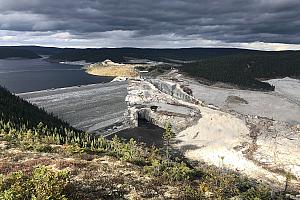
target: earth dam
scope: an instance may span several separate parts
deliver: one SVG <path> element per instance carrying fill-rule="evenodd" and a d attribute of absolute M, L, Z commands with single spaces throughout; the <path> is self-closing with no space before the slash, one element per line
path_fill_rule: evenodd
<path fill-rule="evenodd" d="M 62 88 L 17 94 L 20 97 L 38 106 L 66 121 L 75 128 L 89 132 L 99 131 L 97 132 L 105 131 L 103 129 L 112 126 L 111 129 L 116 128 L 117 125 L 122 123 L 127 106 L 125 100 L 127 93 L 128 81 L 124 81 L 122 82 L 116 82 L 95 84 Z"/>

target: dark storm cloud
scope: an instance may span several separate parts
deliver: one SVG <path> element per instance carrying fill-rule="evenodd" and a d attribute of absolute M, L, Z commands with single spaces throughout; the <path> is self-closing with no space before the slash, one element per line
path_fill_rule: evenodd
<path fill-rule="evenodd" d="M 182 38 L 190 36 L 198 37 L 208 40 L 215 40 L 232 43 L 237 42 L 253 42 L 258 41 L 272 43 L 277 43 L 300 44 L 300 0 L 294 0 L 186 0 L 184 1 L 178 0 L 64 0 L 0 0 L 0 29 L 14 31 L 67 32 L 79 39 L 94 37 L 110 37 L 104 32 L 113 31 L 132 31 L 131 38 L 141 38 L 156 35 L 173 34 Z"/>

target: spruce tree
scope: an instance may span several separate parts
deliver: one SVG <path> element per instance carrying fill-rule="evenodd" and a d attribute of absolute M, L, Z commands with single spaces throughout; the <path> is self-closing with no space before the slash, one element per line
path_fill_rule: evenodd
<path fill-rule="evenodd" d="M 163 139 L 165 144 L 166 150 L 166 156 L 167 162 L 169 165 L 170 157 L 170 148 L 171 140 L 175 137 L 175 133 L 172 130 L 172 125 L 168 122 L 167 124 L 166 122 L 165 128 L 165 132 L 163 134 Z"/>

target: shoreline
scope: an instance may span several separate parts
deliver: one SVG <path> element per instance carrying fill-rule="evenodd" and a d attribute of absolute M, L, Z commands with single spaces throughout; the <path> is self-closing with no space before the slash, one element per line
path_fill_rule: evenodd
<path fill-rule="evenodd" d="M 82 88 L 90 86 L 101 85 L 111 83 L 113 83 L 112 80 L 108 82 L 106 82 L 94 83 L 82 85 L 77 85 L 66 87 L 53 88 L 41 90 L 32 91 L 19 93 L 13 93 L 18 96 L 21 95 L 31 94 L 34 93 L 49 92 L 57 90 L 62 90 L 71 89 L 78 88 L 82 87 Z M 116 82 L 115 80 L 114 82 Z"/>

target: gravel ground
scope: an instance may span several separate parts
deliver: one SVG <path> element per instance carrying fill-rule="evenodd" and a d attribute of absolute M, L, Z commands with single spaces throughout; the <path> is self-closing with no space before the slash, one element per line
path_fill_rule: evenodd
<path fill-rule="evenodd" d="M 97 84 L 56 89 L 52 90 L 46 90 L 26 93 L 18 94 L 17 95 L 30 102 L 40 107 L 42 107 L 47 111 L 52 113 L 69 123 L 74 127 L 85 131 L 92 132 L 105 127 L 110 126 L 118 122 L 122 122 L 124 114 L 127 108 L 125 101 L 125 98 L 127 94 L 127 88 L 128 84 L 125 80 L 124 82 L 117 82 L 102 84 Z"/>
<path fill-rule="evenodd" d="M 300 83 L 297 79 L 286 78 L 284 79 L 269 80 L 268 82 L 275 85 L 276 87 L 274 92 L 267 92 L 253 91 L 233 89 L 226 89 L 203 85 L 198 83 L 194 81 L 190 81 L 189 87 L 191 88 L 195 97 L 209 104 L 212 104 L 222 108 L 232 109 L 233 110 L 246 115 L 251 115 L 265 117 L 270 118 L 275 120 L 287 122 L 293 124 L 300 124 L 300 104 L 299 95 Z M 248 102 L 248 104 L 230 103 L 226 103 L 227 96 L 236 96 L 242 98 Z"/>

